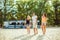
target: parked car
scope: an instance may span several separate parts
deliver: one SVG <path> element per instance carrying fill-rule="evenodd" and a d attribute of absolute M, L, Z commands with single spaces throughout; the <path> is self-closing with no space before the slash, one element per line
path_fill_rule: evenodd
<path fill-rule="evenodd" d="M 25 28 L 24 23 L 24 21 L 5 21 L 4 24 L 4 28 Z"/>
<path fill-rule="evenodd" d="M 19 21 L 5 21 L 4 24 L 4 28 L 26 28 L 25 24 L 25 20 L 21 20 Z M 39 28 L 40 28 L 40 24 L 39 23 L 41 22 L 37 21 L 38 25 L 37 23 L 38 27 Z M 31 28 L 34 28 L 32 26 L 31 24 Z"/>

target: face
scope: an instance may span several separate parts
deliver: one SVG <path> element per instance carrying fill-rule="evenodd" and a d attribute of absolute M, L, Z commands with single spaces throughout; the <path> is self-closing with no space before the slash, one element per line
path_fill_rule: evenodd
<path fill-rule="evenodd" d="M 35 14 L 36 13 L 33 13 L 33 17 Z"/>

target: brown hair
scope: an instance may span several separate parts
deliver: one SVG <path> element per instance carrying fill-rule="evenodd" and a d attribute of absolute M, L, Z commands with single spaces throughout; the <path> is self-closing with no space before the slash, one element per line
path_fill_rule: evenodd
<path fill-rule="evenodd" d="M 45 12 L 41 15 L 45 15 L 43 16 L 47 17 L 47 14 Z"/>
<path fill-rule="evenodd" d="M 44 14 L 45 18 L 47 16 L 45 12 Z"/>

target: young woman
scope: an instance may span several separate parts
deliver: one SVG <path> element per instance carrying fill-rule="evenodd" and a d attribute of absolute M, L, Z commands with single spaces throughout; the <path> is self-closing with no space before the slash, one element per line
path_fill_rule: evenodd
<path fill-rule="evenodd" d="M 44 35 L 46 32 L 46 28 L 47 18 L 45 13 L 43 14 L 41 20 L 42 18 L 41 23 L 41 25 L 43 33 Z"/>
<path fill-rule="evenodd" d="M 34 34 L 38 34 L 37 25 L 37 14 L 36 16 L 34 12 L 33 14 L 32 18 L 32 22 L 34 30 Z"/>
<path fill-rule="evenodd" d="M 30 21 L 31 17 L 28 15 L 26 19 L 27 31 L 29 35 L 30 33 Z"/>

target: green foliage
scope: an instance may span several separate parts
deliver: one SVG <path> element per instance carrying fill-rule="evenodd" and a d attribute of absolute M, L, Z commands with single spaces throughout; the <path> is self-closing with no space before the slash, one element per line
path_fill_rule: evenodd
<path fill-rule="evenodd" d="M 6 18 L 7 16 L 7 20 L 13 20 L 11 19 L 18 20 L 25 20 L 27 15 L 28 15 L 32 16 L 32 12 L 35 12 L 38 17 L 38 21 L 39 19 L 41 23 L 41 17 L 43 12 L 46 12 L 48 20 L 48 25 L 52 25 L 56 22 L 54 20 L 56 19 L 55 8 L 55 7 L 57 4 L 60 5 L 60 1 L 58 0 L 37 0 L 39 1 L 34 0 L 30 0 L 30 1 L 27 2 L 27 1 L 22 2 L 24 1 L 17 1 L 16 5 L 17 11 L 17 13 L 16 14 L 8 13 L 7 14 Z M 58 11 L 60 14 L 60 7 L 59 5 L 57 9 Z M 60 17 L 59 15 L 58 19 Z M 14 6 L 14 5 L 13 4 L 13 6 Z M 11 8 L 12 8 L 12 7 L 11 6 Z M 15 16 L 14 17 L 14 15 L 15 15 Z"/>

